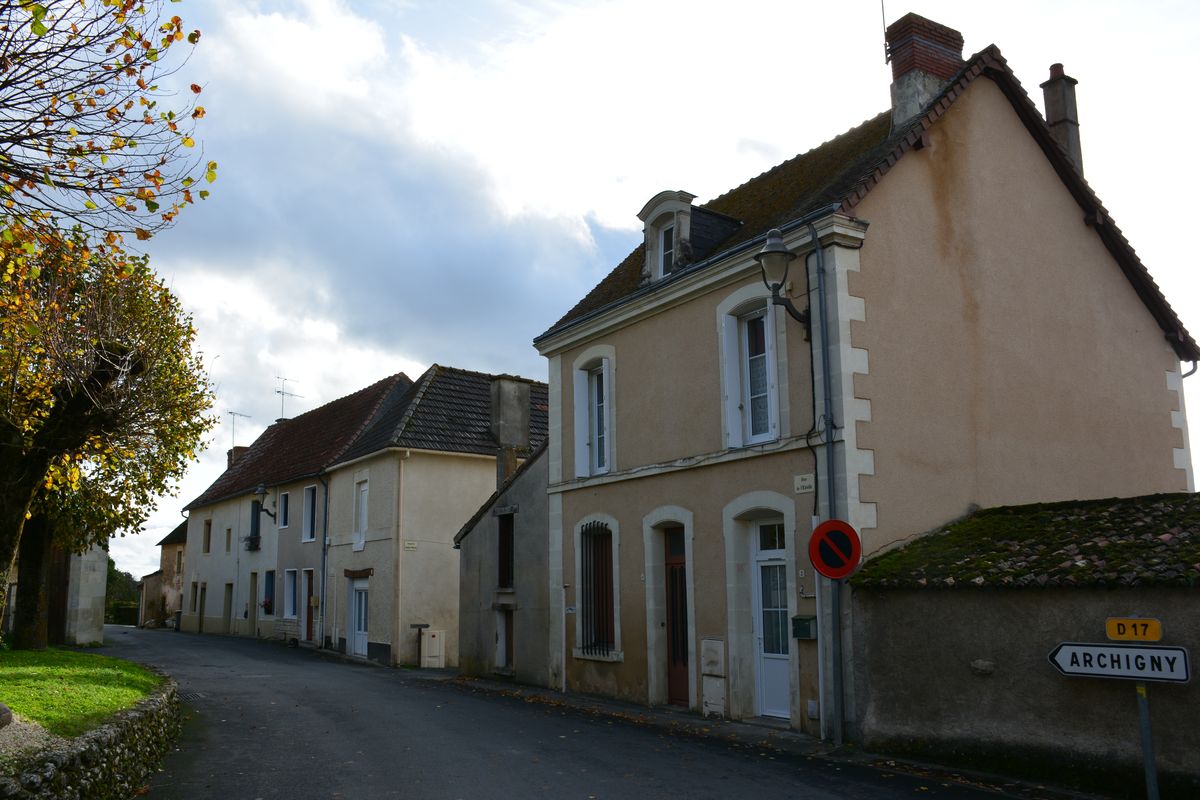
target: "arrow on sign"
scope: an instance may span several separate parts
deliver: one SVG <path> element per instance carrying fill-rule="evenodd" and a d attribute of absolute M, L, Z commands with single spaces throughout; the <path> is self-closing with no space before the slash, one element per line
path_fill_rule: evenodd
<path fill-rule="evenodd" d="M 1096 677 L 1177 683 L 1187 683 L 1190 677 L 1187 649 L 1179 647 L 1063 642 L 1048 655 L 1049 660 L 1063 675 Z"/>

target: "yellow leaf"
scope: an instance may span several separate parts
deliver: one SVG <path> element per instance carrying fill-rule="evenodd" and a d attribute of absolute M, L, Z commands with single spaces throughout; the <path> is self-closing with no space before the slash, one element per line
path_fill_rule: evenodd
<path fill-rule="evenodd" d="M 194 139 L 191 137 L 183 137 L 182 142 L 183 146 L 191 148 L 194 147 L 195 143 Z"/>

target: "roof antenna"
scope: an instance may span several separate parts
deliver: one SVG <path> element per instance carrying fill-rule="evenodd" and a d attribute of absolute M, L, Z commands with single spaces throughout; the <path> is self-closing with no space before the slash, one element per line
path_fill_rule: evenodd
<path fill-rule="evenodd" d="M 887 29 L 885 5 L 885 0 L 881 0 L 881 21 L 884 33 L 884 46 L 885 64 L 890 63 L 891 55 L 888 44 L 886 31 Z"/>
<path fill-rule="evenodd" d="M 290 392 L 286 391 L 286 383 L 292 379 L 280 376 L 275 376 L 280 382 L 280 388 L 276 389 L 275 393 L 281 395 L 281 404 L 280 419 L 286 419 L 284 408 L 285 401 L 287 397 L 303 398 L 303 396 Z"/>
<path fill-rule="evenodd" d="M 249 419 L 250 415 L 230 410 L 226 412 L 231 418 L 231 448 L 236 448 L 236 418 L 241 417 Z"/>

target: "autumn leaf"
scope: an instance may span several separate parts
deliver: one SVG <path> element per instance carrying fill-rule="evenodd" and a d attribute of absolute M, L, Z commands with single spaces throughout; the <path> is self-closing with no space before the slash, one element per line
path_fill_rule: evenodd
<path fill-rule="evenodd" d="M 134 232 L 138 240 L 144 241 L 150 239 L 152 235 L 150 232 L 142 228 L 135 228 Z"/>
<path fill-rule="evenodd" d="M 194 147 L 195 143 L 194 139 L 189 136 L 185 136 L 182 140 L 183 146 L 189 148 Z"/>
<path fill-rule="evenodd" d="M 202 88 L 197 84 L 193 83 L 190 88 L 193 93 L 197 94 L 201 94 Z"/>

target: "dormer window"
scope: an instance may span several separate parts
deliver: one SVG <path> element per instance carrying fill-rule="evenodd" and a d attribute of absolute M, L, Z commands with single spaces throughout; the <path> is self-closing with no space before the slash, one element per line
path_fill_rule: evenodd
<path fill-rule="evenodd" d="M 647 203 L 638 215 L 644 224 L 646 258 L 643 274 L 643 282 L 654 282 L 670 275 L 681 265 L 689 261 L 693 194 L 681 191 L 665 191 L 658 194 Z"/>
<path fill-rule="evenodd" d="M 671 224 L 662 229 L 660 250 L 661 254 L 661 274 L 665 276 L 671 272 L 674 266 L 675 250 L 675 226 Z"/>

